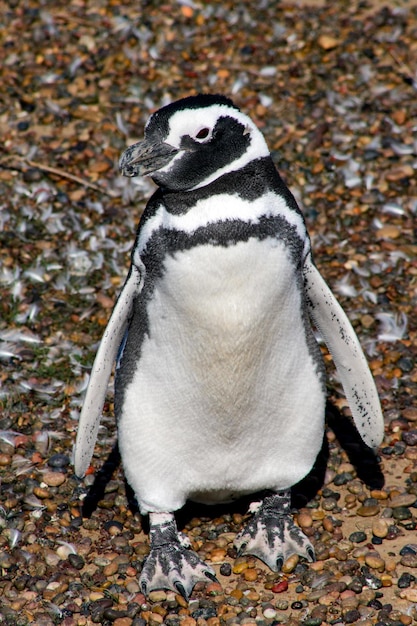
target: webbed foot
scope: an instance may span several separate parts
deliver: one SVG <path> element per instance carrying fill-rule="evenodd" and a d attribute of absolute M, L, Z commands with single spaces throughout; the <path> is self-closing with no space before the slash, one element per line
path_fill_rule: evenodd
<path fill-rule="evenodd" d="M 189 544 L 177 530 L 173 514 L 166 514 L 150 513 L 150 524 L 151 550 L 144 565 L 139 581 L 142 592 L 146 595 L 151 591 L 157 589 L 170 589 L 182 595 L 187 601 L 194 586 L 199 581 L 217 581 L 214 570 L 206 564 L 189 548 Z"/>
<path fill-rule="evenodd" d="M 314 550 L 312 545 L 300 528 L 295 525 L 290 512 L 290 490 L 266 497 L 263 502 L 247 525 L 236 538 L 234 544 L 239 556 L 246 554 L 255 556 L 264 562 L 274 571 L 279 571 L 286 560 L 293 554 L 297 554 L 311 561 L 315 560 Z"/>

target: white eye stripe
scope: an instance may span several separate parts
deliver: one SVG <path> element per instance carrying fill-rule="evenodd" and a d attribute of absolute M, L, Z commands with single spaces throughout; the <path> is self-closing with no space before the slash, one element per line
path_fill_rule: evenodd
<path fill-rule="evenodd" d="M 213 130 L 220 117 L 231 117 L 239 121 L 244 120 L 245 126 L 248 119 L 245 115 L 240 112 L 223 105 L 214 105 L 203 109 L 180 110 L 173 114 L 169 120 L 169 132 L 163 141 L 175 147 L 179 147 L 183 136 L 190 136 L 197 141 L 207 141 L 212 135 Z M 200 132 L 207 128 L 209 131 L 210 135 L 202 139 L 197 137 Z"/>
<path fill-rule="evenodd" d="M 203 144 L 211 140 L 215 126 L 219 119 L 223 117 L 231 117 L 245 127 L 245 135 L 250 135 L 251 140 L 245 152 L 237 159 L 221 168 L 196 185 L 193 189 L 206 185 L 226 173 L 239 170 L 252 160 L 269 156 L 269 150 L 262 134 L 251 119 L 239 111 L 223 105 L 214 105 L 203 109 L 181 110 L 173 114 L 169 120 L 169 131 L 163 142 L 180 149 L 178 153 L 167 166 L 163 167 L 159 171 L 165 174 L 171 171 L 183 157 L 183 153 L 180 148 L 183 136 L 191 137 L 196 142 Z M 210 129 L 210 134 L 204 139 L 197 138 L 198 133 L 206 128 Z"/>

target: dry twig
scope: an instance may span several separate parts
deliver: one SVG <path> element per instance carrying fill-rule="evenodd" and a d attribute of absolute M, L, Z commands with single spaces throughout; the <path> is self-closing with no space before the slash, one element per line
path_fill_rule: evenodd
<path fill-rule="evenodd" d="M 39 163 L 39 162 L 16 156 L 9 156 L 1 162 L 3 166 L 5 161 L 17 160 L 29 166 L 40 170 L 46 173 L 52 174 L 59 177 L 69 179 L 76 183 L 92 189 L 100 193 L 106 194 L 111 197 L 116 197 L 116 195 L 111 191 L 101 187 L 91 182 L 64 170 Z M 9 164 L 5 166 L 14 169 L 21 169 L 18 167 L 14 167 Z"/>

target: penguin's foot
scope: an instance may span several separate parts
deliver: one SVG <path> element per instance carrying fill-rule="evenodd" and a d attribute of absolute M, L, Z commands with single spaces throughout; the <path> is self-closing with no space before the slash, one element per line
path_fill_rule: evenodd
<path fill-rule="evenodd" d="M 198 581 L 217 581 L 214 571 L 197 556 L 189 547 L 189 543 L 185 536 L 178 532 L 173 514 L 162 513 L 150 513 L 150 522 L 151 551 L 146 560 L 139 580 L 140 588 L 144 595 L 155 589 L 170 589 L 182 595 L 187 601 L 194 586 Z"/>
<path fill-rule="evenodd" d="M 297 554 L 311 561 L 315 560 L 314 550 L 309 540 L 293 521 L 290 510 L 290 491 L 288 490 L 266 497 L 261 505 L 256 511 L 253 517 L 244 529 L 236 538 L 234 544 L 239 556 L 246 554 L 255 556 L 264 562 L 274 571 L 279 571 L 286 560 L 293 554 Z"/>

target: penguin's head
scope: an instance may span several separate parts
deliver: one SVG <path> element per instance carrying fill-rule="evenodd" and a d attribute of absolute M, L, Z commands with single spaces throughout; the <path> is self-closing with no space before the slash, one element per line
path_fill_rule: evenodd
<path fill-rule="evenodd" d="M 194 189 L 208 184 L 224 174 L 240 169 L 255 159 L 269 156 L 269 151 L 262 135 L 250 118 L 243 114 L 230 99 L 219 95 L 201 94 L 176 101 L 156 111 L 146 123 L 144 140 L 131 146 L 125 150 L 120 159 L 120 169 L 124 176 L 150 175 L 156 184 L 169 190 L 182 191 Z"/>

